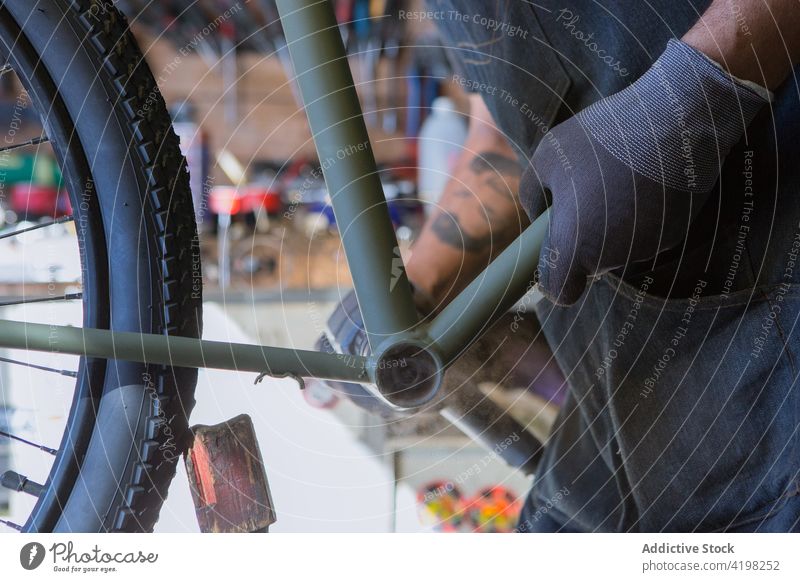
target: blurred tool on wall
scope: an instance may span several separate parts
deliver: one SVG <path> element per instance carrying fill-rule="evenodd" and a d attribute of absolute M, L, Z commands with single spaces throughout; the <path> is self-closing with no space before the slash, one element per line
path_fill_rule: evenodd
<path fill-rule="evenodd" d="M 452 69 L 446 53 L 434 32 L 420 35 L 414 42 L 409 64 L 406 70 L 406 137 L 417 137 L 423 120 L 429 112 L 434 100 L 442 93 L 442 84 L 448 82 L 452 74 Z"/>
<path fill-rule="evenodd" d="M 453 172 L 454 167 L 467 136 L 467 125 L 463 116 L 456 110 L 454 102 L 446 97 L 438 97 L 433 102 L 430 113 L 422 125 L 418 138 L 418 195 L 425 204 L 425 212 L 429 214 L 437 203 Z"/>
<path fill-rule="evenodd" d="M 165 0 L 156 4 L 141 0 L 119 0 L 119 7 L 127 13 L 136 34 L 141 34 L 154 50 L 144 50 L 171 111 L 188 167 L 207 278 L 221 287 L 275 283 L 281 278 L 265 276 L 272 264 L 274 242 L 285 230 L 300 250 L 311 244 L 326 248 L 337 245 L 338 231 L 328 192 L 303 114 L 286 43 L 274 0 Z M 432 22 L 401 15 L 419 7 L 416 0 L 332 0 L 365 116 L 396 235 L 404 249 L 413 242 L 425 218 L 425 206 L 436 202 L 464 139 L 466 122 L 457 111 L 461 96 L 451 81 L 453 69 Z M 271 166 L 269 177 L 255 169 Z"/>

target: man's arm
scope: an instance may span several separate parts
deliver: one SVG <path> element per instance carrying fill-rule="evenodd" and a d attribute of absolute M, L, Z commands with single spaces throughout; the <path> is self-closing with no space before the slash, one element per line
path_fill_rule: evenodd
<path fill-rule="evenodd" d="M 774 89 L 789 75 L 794 64 L 800 61 L 800 0 L 715 0 L 682 40 L 718 63 L 734 76 Z"/>
<path fill-rule="evenodd" d="M 502 133 L 497 129 L 480 95 L 470 95 L 470 117 L 468 137 L 450 180 L 436 208 L 432 209 L 430 216 L 413 248 L 407 267 L 409 277 L 426 301 L 420 307 L 426 311 L 440 309 L 462 289 L 527 226 L 529 220 L 519 205 L 518 190 L 521 170 L 517 156 Z"/>
<path fill-rule="evenodd" d="M 522 231 L 529 221 L 519 206 L 518 192 L 520 171 L 516 156 L 503 135 L 496 127 L 481 97 L 472 94 L 469 134 L 453 177 L 448 184 L 437 209 L 433 211 L 413 249 L 407 268 L 409 276 L 428 304 L 423 306 L 440 308 L 450 300 Z M 682 40 L 717 62 L 734 76 L 774 89 L 788 76 L 794 64 L 800 61 L 800 0 L 715 0 Z"/>

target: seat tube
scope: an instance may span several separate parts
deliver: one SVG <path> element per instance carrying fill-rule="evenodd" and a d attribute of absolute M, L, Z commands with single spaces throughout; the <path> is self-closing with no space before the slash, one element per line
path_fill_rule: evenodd
<path fill-rule="evenodd" d="M 311 0 L 278 0 L 277 4 L 297 83 L 302 97 L 338 225 L 365 326 L 373 352 L 385 340 L 412 329 L 418 321 L 410 287 L 400 254 L 353 80 L 333 8 L 329 1 Z"/>

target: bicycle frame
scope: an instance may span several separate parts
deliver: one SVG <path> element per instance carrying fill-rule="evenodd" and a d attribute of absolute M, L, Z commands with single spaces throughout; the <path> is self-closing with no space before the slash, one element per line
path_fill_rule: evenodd
<path fill-rule="evenodd" d="M 261 372 L 273 376 L 311 377 L 371 384 L 376 395 L 395 408 L 413 409 L 430 401 L 439 391 L 444 370 L 532 285 L 548 218 L 546 213 L 539 217 L 428 325 L 420 325 L 384 197 L 376 165 L 333 8 L 328 0 L 278 0 L 278 6 L 296 77 L 331 198 L 372 353 L 369 358 L 265 346 L 208 341 L 189 338 L 39 324 L 0 320 L 0 347 L 177 366 Z M 412 373 L 398 373 L 397 359 L 409 361 Z"/>

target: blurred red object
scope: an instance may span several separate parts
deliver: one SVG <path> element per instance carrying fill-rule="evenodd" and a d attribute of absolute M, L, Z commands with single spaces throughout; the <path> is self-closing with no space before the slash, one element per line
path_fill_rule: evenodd
<path fill-rule="evenodd" d="M 44 186 L 27 183 L 16 183 L 11 188 L 10 205 L 12 210 L 20 217 L 25 217 L 58 216 L 63 214 L 63 211 L 59 212 L 59 206 L 58 202 L 59 194 L 57 188 L 50 186 Z"/>
<path fill-rule="evenodd" d="M 235 215 L 241 213 L 257 212 L 261 209 L 272 214 L 280 212 L 282 205 L 279 193 L 263 186 L 250 186 L 238 188 L 233 186 L 216 186 L 211 190 L 209 204 L 210 210 L 216 214 L 224 214 Z"/>
<path fill-rule="evenodd" d="M 255 212 L 260 208 L 268 213 L 273 214 L 280 212 L 282 205 L 281 198 L 279 192 L 263 186 L 251 186 L 244 189 L 243 194 L 245 205 L 250 211 Z"/>
<path fill-rule="evenodd" d="M 482 488 L 473 498 L 466 503 L 466 515 L 474 532 L 495 533 L 507 533 L 513 531 L 518 520 L 522 505 L 515 493 L 507 488 L 499 485 Z"/>
<path fill-rule="evenodd" d="M 427 484 L 417 492 L 417 500 L 421 523 L 430 526 L 436 531 L 449 533 L 458 531 L 464 520 L 464 497 L 461 491 L 451 480 L 438 480 Z"/>
<path fill-rule="evenodd" d="M 241 199 L 238 189 L 232 186 L 217 186 L 211 189 L 209 200 L 209 206 L 212 212 L 216 214 L 220 214 L 237 215 L 241 210 Z"/>

